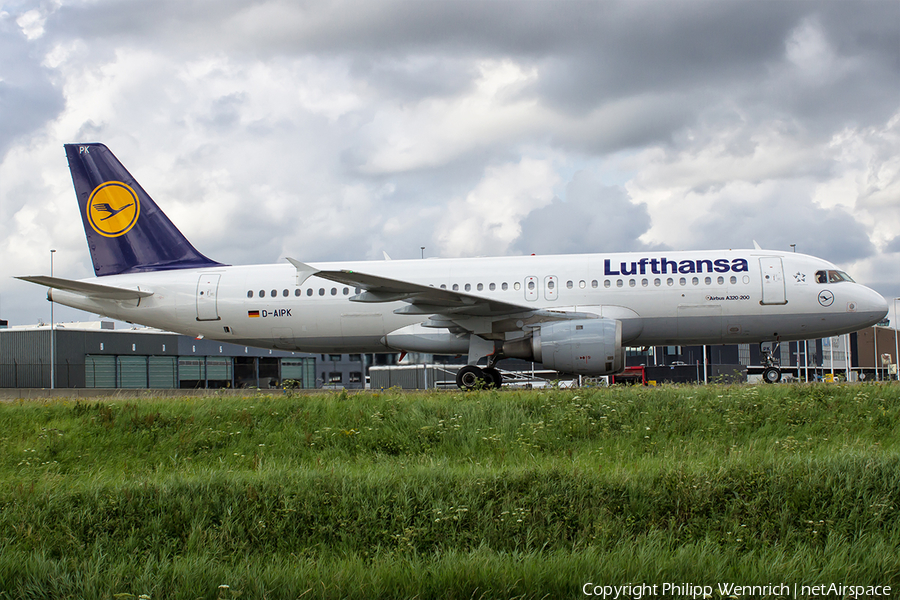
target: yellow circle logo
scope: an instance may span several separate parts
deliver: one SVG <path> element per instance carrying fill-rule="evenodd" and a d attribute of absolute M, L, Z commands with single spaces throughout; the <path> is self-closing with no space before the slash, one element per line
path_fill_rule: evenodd
<path fill-rule="evenodd" d="M 87 217 L 93 229 L 98 233 L 106 237 L 118 237 L 125 234 L 133 227 L 137 220 L 140 212 L 140 205 L 137 195 L 132 188 L 124 183 L 116 181 L 110 181 L 97 186 L 92 192 L 87 205 Z"/>

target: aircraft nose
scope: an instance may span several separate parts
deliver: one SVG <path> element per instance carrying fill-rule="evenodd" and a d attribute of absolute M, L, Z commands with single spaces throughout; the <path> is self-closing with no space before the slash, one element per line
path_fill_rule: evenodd
<path fill-rule="evenodd" d="M 868 316 L 876 323 L 881 321 L 888 314 L 888 304 L 884 297 L 877 292 L 867 287 L 862 286 L 856 299 L 857 307 L 857 312 Z"/>

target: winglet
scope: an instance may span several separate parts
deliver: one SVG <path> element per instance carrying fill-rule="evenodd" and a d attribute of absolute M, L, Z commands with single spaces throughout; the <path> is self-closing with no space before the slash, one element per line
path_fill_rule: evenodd
<path fill-rule="evenodd" d="M 386 251 L 383 250 L 383 256 L 385 261 L 389 261 L 393 260 L 391 258 Z"/>
<path fill-rule="evenodd" d="M 758 243 L 757 244 L 756 240 L 753 240 L 754 248 L 756 250 L 762 250 L 762 249 Z"/>
<path fill-rule="evenodd" d="M 285 257 L 297 270 L 297 286 L 301 285 L 310 277 L 322 271 L 318 269 L 289 257 Z"/>

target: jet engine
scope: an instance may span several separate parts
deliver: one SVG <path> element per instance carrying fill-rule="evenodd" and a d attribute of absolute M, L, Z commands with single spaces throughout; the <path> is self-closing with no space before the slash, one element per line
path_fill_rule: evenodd
<path fill-rule="evenodd" d="M 596 318 L 558 321 L 543 323 L 535 327 L 530 334 L 518 339 L 495 342 L 495 352 L 502 358 L 518 358 L 541 363 L 547 368 L 568 373 L 588 375 L 605 375 L 620 372 L 624 367 L 624 351 L 622 345 L 622 321 L 606 318 Z M 386 335 L 382 342 L 387 346 L 405 351 L 441 354 L 466 354 L 469 349 L 469 336 L 439 331 L 416 324 L 399 329 Z"/>
<path fill-rule="evenodd" d="M 587 375 L 605 375 L 621 372 L 624 368 L 624 351 L 622 345 L 622 321 L 604 318 L 561 321 L 545 323 L 534 329 L 531 337 L 507 341 L 502 346 L 503 357 L 518 358 L 540 362 L 547 368 L 563 372 Z"/>

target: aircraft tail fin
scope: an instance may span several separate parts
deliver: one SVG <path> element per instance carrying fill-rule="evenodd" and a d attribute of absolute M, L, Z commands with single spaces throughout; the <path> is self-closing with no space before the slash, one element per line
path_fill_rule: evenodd
<path fill-rule="evenodd" d="M 216 266 L 220 264 L 199 253 L 158 207 L 151 198 L 104 144 L 65 144 L 68 162 L 96 275 L 101 276 L 128 273 Z"/>

